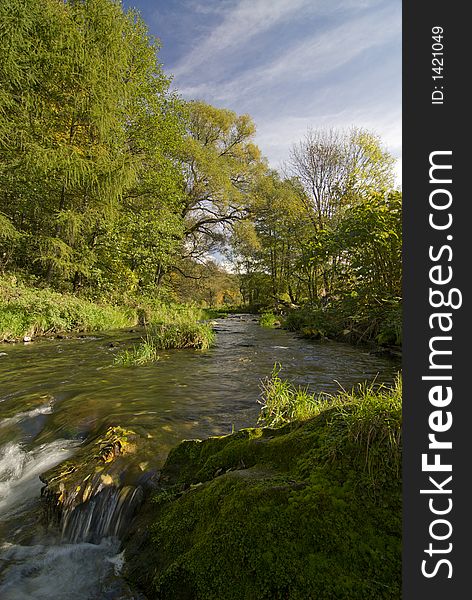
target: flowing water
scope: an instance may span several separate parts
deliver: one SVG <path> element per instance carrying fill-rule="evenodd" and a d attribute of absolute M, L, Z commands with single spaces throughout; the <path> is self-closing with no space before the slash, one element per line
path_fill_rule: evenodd
<path fill-rule="evenodd" d="M 119 541 L 112 533 L 120 533 L 128 518 L 127 506 L 138 500 L 135 488 L 124 486 L 121 490 L 95 497 L 95 503 L 72 515 L 62 534 L 47 532 L 39 517 L 40 474 L 74 454 L 87 436 L 105 427 L 118 425 L 132 429 L 150 441 L 147 450 L 136 458 L 140 472 L 151 472 L 161 466 L 169 449 L 183 439 L 228 434 L 234 429 L 255 425 L 259 411 L 260 379 L 269 375 L 275 362 L 284 366 L 280 375 L 314 391 L 336 392 L 341 384 L 346 390 L 363 381 L 392 382 L 399 367 L 398 362 L 369 354 L 367 350 L 340 343 L 307 341 L 283 330 L 261 328 L 252 315 L 237 315 L 216 322 L 216 347 L 205 351 L 176 350 L 162 352 L 159 362 L 145 367 L 113 367 L 113 358 L 116 352 L 139 341 L 142 331 L 119 332 L 2 346 L 0 354 L 0 597 L 9 600 L 45 599 L 137 600 L 143 597 L 129 588 L 119 575 L 122 560 Z M 94 538 L 80 537 L 84 529 L 94 531 Z"/>

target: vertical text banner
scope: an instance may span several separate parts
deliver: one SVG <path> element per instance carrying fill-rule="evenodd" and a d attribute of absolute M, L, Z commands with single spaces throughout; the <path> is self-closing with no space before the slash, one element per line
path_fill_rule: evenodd
<path fill-rule="evenodd" d="M 471 27 L 462 4 L 433 0 L 426 2 L 403 2 L 403 192 L 404 214 L 404 387 L 403 400 L 404 422 L 404 491 L 403 600 L 450 600 L 461 599 L 471 594 L 472 498 L 469 491 L 472 474 L 472 332 L 470 308 L 470 280 L 472 276 L 472 154 L 470 85 Z"/>

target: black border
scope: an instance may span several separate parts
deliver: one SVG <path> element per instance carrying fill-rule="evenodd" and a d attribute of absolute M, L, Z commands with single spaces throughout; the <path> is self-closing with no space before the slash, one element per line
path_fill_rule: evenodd
<path fill-rule="evenodd" d="M 469 349 L 468 339 L 472 330 L 468 316 L 472 249 L 472 232 L 469 206 L 472 202 L 472 190 L 468 178 L 472 170 L 469 157 L 471 144 L 468 87 L 471 70 L 469 66 L 471 27 L 465 13 L 466 4 L 433 0 L 426 2 L 411 0 L 403 3 L 403 185 L 404 231 L 403 261 L 404 277 L 404 330 L 403 397 L 404 431 L 403 596 L 405 600 L 463 599 L 471 596 L 469 578 L 472 571 L 472 531 L 470 515 L 472 496 L 468 490 L 472 472 L 469 441 L 472 437 L 472 395 L 468 390 L 468 374 L 472 375 L 472 353 Z M 453 310 L 452 349 L 453 400 L 450 406 L 454 423 L 448 434 L 453 444 L 450 454 L 453 468 L 452 490 L 453 508 L 448 517 L 454 530 L 449 540 L 453 545 L 451 553 L 446 556 L 452 562 L 452 578 L 447 578 L 449 568 L 441 567 L 436 576 L 428 579 L 421 574 L 421 563 L 427 556 L 424 552 L 430 541 L 428 529 L 433 517 L 429 511 L 427 497 L 420 494 L 420 489 L 428 488 L 428 474 L 421 472 L 421 455 L 428 450 L 428 416 L 432 409 L 428 401 L 428 392 L 432 382 L 421 381 L 422 376 L 428 374 L 429 354 L 428 342 L 432 334 L 428 322 L 429 313 L 433 312 L 428 302 L 430 261 L 428 255 L 429 245 L 442 245 L 445 233 L 432 230 L 428 225 L 430 184 L 429 179 L 429 154 L 438 150 L 452 150 L 452 163 L 453 225 L 449 233 L 453 235 L 452 248 L 453 286 L 462 290 L 463 302 L 461 309 Z M 432 29 L 435 25 L 444 28 L 444 83 L 432 81 Z M 435 84 L 444 86 L 444 104 L 431 104 L 431 95 Z"/>

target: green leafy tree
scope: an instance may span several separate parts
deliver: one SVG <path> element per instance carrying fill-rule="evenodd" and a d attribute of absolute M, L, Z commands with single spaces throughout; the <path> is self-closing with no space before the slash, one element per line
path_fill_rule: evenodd
<path fill-rule="evenodd" d="M 185 223 L 185 234 L 189 256 L 200 257 L 219 246 L 224 240 L 224 234 L 228 232 L 234 224 L 242 219 L 248 214 L 251 189 L 258 174 L 264 167 L 259 150 L 252 141 L 255 133 L 255 126 L 248 114 L 239 116 L 229 110 L 216 108 L 199 101 L 188 102 L 188 131 L 181 157 L 185 181 L 185 197 L 181 213 Z"/>
<path fill-rule="evenodd" d="M 338 254 L 343 269 L 344 289 L 348 280 L 353 291 L 372 302 L 401 297 L 402 206 L 402 197 L 400 192 L 395 191 L 385 194 L 379 193 L 373 194 L 344 213 L 331 233 L 331 252 Z"/>
<path fill-rule="evenodd" d="M 384 150 L 378 136 L 362 129 L 353 128 L 347 132 L 333 129 L 329 130 L 310 130 L 303 141 L 292 148 L 288 172 L 299 180 L 305 191 L 306 206 L 309 213 L 313 229 L 311 244 L 312 255 L 310 261 L 312 269 L 316 270 L 315 279 L 323 283 L 319 286 L 318 295 L 326 297 L 332 294 L 336 279 L 340 276 L 339 269 L 340 257 L 326 249 L 329 233 L 342 211 L 354 207 L 375 193 L 393 188 L 393 168 L 394 160 L 390 154 Z"/>
<path fill-rule="evenodd" d="M 247 250 L 251 252 L 257 268 L 270 276 L 270 297 L 277 302 L 297 303 L 304 292 L 304 283 L 300 268 L 303 257 L 304 247 L 311 231 L 309 215 L 306 208 L 306 202 L 303 189 L 295 179 L 281 179 L 277 172 L 273 171 L 260 178 L 253 192 L 251 207 L 251 220 L 256 241 L 248 245 L 248 225 L 246 225 L 246 238 L 241 237 L 240 252 L 245 250 L 241 244 L 245 240 Z"/>
<path fill-rule="evenodd" d="M 144 258 L 145 230 L 150 221 L 167 231 L 171 220 L 169 214 L 179 203 L 183 183 L 172 155 L 180 132 L 177 101 L 168 95 L 169 82 L 156 59 L 158 43 L 149 36 L 142 20 L 133 12 L 124 13 L 120 3 L 109 0 L 71 0 L 66 3 L 55 0 L 13 0 L 0 6 L 0 21 L 2 29 L 0 110 L 3 117 L 0 129 L 0 188 L 1 210 L 11 246 L 12 231 L 20 232 L 22 241 L 15 251 L 15 264 L 48 278 L 51 283 L 80 285 L 106 278 L 116 279 L 125 268 L 132 269 L 130 254 L 136 255 L 139 280 L 152 251 Z M 119 241 L 125 261 L 117 265 L 110 242 L 112 236 Z M 119 238 L 127 223 L 134 228 L 133 245 L 126 244 L 126 236 Z M 131 215 L 134 211 L 142 217 L 137 226 Z M 163 257 L 162 243 L 156 253 Z M 159 260 L 154 256 L 153 269 Z"/>

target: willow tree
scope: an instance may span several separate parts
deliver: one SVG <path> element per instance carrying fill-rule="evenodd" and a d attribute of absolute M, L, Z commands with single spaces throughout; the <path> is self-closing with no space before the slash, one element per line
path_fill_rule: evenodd
<path fill-rule="evenodd" d="M 224 233 L 248 214 L 250 199 L 250 192 L 259 173 L 265 168 L 258 148 L 253 142 L 256 127 L 249 115 L 238 115 L 232 111 L 211 106 L 199 101 L 194 101 L 187 104 L 187 134 L 181 158 L 183 171 L 185 178 L 185 195 L 181 214 L 185 224 L 185 235 L 188 255 L 196 257 L 203 256 L 220 244 L 224 238 Z"/>
<path fill-rule="evenodd" d="M 156 59 L 157 44 L 149 36 L 144 25 L 135 13 L 124 13 L 120 3 L 109 0 L 13 0 L 0 6 L 0 21 L 3 30 L 0 107 L 3 117 L 0 132 L 0 148 L 2 167 L 0 174 L 1 211 L 16 230 L 25 234 L 17 255 L 18 265 L 30 265 L 38 273 L 60 281 L 79 281 L 82 276 L 88 277 L 97 269 L 98 249 L 120 209 L 123 196 L 128 190 L 135 188 L 147 164 L 165 160 L 155 149 L 136 148 L 136 141 L 143 137 L 145 117 L 153 121 L 153 130 L 161 128 L 164 118 L 162 108 L 169 83 Z"/>

